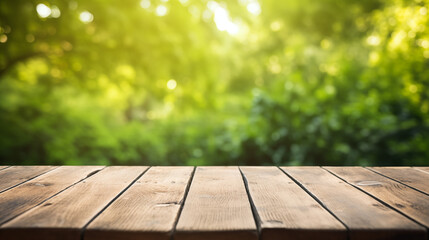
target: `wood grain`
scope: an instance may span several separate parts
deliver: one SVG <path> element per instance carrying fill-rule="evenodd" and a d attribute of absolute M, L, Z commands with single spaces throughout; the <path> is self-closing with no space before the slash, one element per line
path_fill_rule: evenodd
<path fill-rule="evenodd" d="M 350 239 L 425 239 L 426 230 L 422 227 L 382 204 L 373 198 L 346 183 L 323 169 L 319 167 L 283 167 L 282 169 L 297 181 L 319 200 L 336 216 L 348 227 Z"/>
<path fill-rule="evenodd" d="M 259 216 L 261 231 L 261 239 L 274 239 L 347 239 L 347 235 L 346 228 L 299 186 L 295 183 L 280 170 L 276 167 L 240 167 L 247 181 L 249 191 L 255 207 Z"/>
<path fill-rule="evenodd" d="M 367 169 L 356 167 L 327 167 L 327 169 L 351 184 L 360 189 L 379 199 L 391 207 L 415 220 L 429 228 L 429 196 L 408 187 L 402 184 L 382 176 Z"/>
<path fill-rule="evenodd" d="M 80 240 L 83 227 L 98 213 L 123 190 L 133 182 L 148 167 L 108 167 L 68 189 L 60 194 L 50 199 L 46 203 L 34 208 L 0 227 L 0 237 L 4 237 L 8 239 L 33 239 L 37 240 L 64 239 L 69 239 Z"/>
<path fill-rule="evenodd" d="M 84 237 L 85 240 L 94 240 L 98 239 L 103 240 L 115 239 L 128 240 L 137 239 L 166 240 L 170 239 L 179 211 L 185 195 L 185 191 L 189 183 L 193 171 L 193 167 L 153 167 L 146 173 L 110 206 L 103 212 L 87 227 Z"/>
<path fill-rule="evenodd" d="M 399 181 L 404 184 L 426 193 L 429 194 L 429 174 L 425 172 L 409 167 L 373 167 L 369 168 L 383 175 L 391 178 L 395 180 Z"/>
<path fill-rule="evenodd" d="M 22 167 L 18 166 L 0 169 L 0 188 L 8 189 L 0 193 L 0 239 L 89 240 L 173 239 L 177 240 L 202 239 L 206 240 L 217 239 L 339 239 L 428 239 L 429 215 L 429 202 L 428 185 L 429 167 L 376 167 L 372 168 L 350 167 L 282 167 L 286 174 L 276 167 L 241 167 L 242 175 L 238 167 L 198 167 L 192 179 L 193 167 L 154 167 L 139 177 L 147 167 L 61 167 L 42 170 L 47 166 Z"/>
<path fill-rule="evenodd" d="M 57 167 L 49 166 L 13 166 L 1 171 L 0 172 L 0 192 L 6 191 L 7 190 L 13 187 L 30 179 L 40 175 L 47 172 Z"/>
<path fill-rule="evenodd" d="M 233 240 L 248 239 L 258 239 L 257 230 L 250 205 L 241 174 L 238 167 L 197 167 L 193 180 L 175 231 L 174 239 L 179 240 L 185 240 L 202 239 L 206 240 L 217 239 Z"/>
<path fill-rule="evenodd" d="M 0 225 L 12 218 L 32 208 L 43 201 L 64 189 L 84 178 L 93 171 L 99 170 L 103 167 L 97 166 L 63 166 L 46 173 L 14 188 L 0 194 Z"/>
<path fill-rule="evenodd" d="M 427 173 L 429 173 L 429 167 L 414 167 L 414 168 L 424 172 Z"/>

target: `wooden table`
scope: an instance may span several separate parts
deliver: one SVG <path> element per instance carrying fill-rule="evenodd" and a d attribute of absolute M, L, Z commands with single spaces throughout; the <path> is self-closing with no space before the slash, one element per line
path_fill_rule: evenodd
<path fill-rule="evenodd" d="M 351 239 L 428 239 L 429 215 L 429 167 L 251 167 L 178 167 L 110 166 L 0 166 L 0 239 L 62 239 L 90 240 L 99 239 L 204 239 Z"/>

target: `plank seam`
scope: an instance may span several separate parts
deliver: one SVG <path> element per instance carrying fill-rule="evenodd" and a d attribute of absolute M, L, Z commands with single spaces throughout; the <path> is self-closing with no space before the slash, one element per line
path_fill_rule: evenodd
<path fill-rule="evenodd" d="M 170 238 L 172 240 L 174 239 L 174 233 L 175 235 L 177 225 L 179 220 L 187 198 L 190 189 L 191 183 L 192 185 L 193 180 L 196 170 L 196 166 L 194 166 L 191 176 L 188 181 L 187 185 L 185 189 L 185 193 L 181 201 L 180 202 L 181 204 L 177 214 L 177 216 L 173 225 Z"/>
<path fill-rule="evenodd" d="M 54 170 L 58 168 L 60 166 L 54 166 L 53 168 L 45 172 L 43 172 L 22 182 L 5 189 L 1 191 L 0 192 L 1 193 L 3 193 L 14 188 L 27 182 L 36 178 L 45 174 Z M 6 169 L 12 167 L 11 165 L 10 167 L 4 168 Z M 3 168 L 2 170 L 4 170 Z"/>
<path fill-rule="evenodd" d="M 252 214 L 254 218 L 255 224 L 257 228 L 258 235 L 258 239 L 262 238 L 261 237 L 261 219 L 257 211 L 256 206 L 251 196 L 249 188 L 247 179 L 242 171 L 240 167 L 238 167 L 239 170 L 241 174 L 244 184 L 245 188 L 251 208 Z"/>
<path fill-rule="evenodd" d="M 337 220 L 346 228 L 347 234 L 347 239 L 350 240 L 350 230 L 348 226 L 337 216 L 320 200 L 312 193 L 302 184 L 285 171 L 282 168 L 278 167 L 281 171 L 285 174 L 293 181 L 299 186 L 308 194 L 317 202 L 327 211 Z"/>
<path fill-rule="evenodd" d="M 387 203 L 369 193 L 358 187 L 352 184 L 346 180 L 342 178 L 334 173 L 323 167 L 322 168 L 336 177 L 340 179 L 349 185 L 355 188 L 373 198 L 385 206 L 393 210 L 398 213 L 422 227 L 426 229 L 426 231 L 429 231 L 429 228 L 424 225 L 411 217 L 393 207 Z"/>
<path fill-rule="evenodd" d="M 5 167 L 0 169 L 0 171 L 7 169 L 13 166 L 5 166 Z"/>
<path fill-rule="evenodd" d="M 422 169 L 419 167 L 410 167 L 416 170 L 420 171 L 426 174 L 429 174 L 429 171 L 427 171 L 423 169 Z"/>
<path fill-rule="evenodd" d="M 80 239 L 83 240 L 84 238 L 84 236 L 87 226 L 93 221 L 105 210 L 115 201 L 124 193 L 139 179 L 152 167 L 149 167 L 146 169 L 140 174 L 126 187 L 117 195 L 110 201 L 97 213 L 83 226 L 81 231 L 81 235 Z M 91 176 L 95 174 L 96 173 L 90 173 L 89 175 Z"/>
<path fill-rule="evenodd" d="M 365 167 L 364 168 L 373 172 L 377 174 L 382 176 L 399 183 L 414 190 L 429 196 L 429 194 L 422 191 L 409 185 L 398 180 L 394 178 L 388 176 L 377 171 L 377 170 Z M 415 168 L 414 170 L 416 170 Z"/>
<path fill-rule="evenodd" d="M 3 225 L 8 222 L 29 211 L 34 208 L 39 206 L 45 203 L 45 202 L 58 195 L 70 188 L 83 181 L 90 177 L 87 176 L 72 184 L 56 193 L 49 197 L 37 204 L 30 208 L 15 216 L 10 218 L 5 221 L 1 223 L 0 222 L 0 226 Z M 104 169 L 105 169 L 105 167 L 99 170 L 98 171 L 98 172 Z M 51 170 L 51 171 L 55 169 L 56 169 L 60 168 L 58 167 Z"/>

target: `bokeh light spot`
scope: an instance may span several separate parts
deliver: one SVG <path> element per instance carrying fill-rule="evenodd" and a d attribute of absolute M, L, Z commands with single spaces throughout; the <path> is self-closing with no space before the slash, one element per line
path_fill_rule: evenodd
<path fill-rule="evenodd" d="M 44 18 L 46 18 L 50 16 L 52 11 L 51 12 L 51 8 L 50 8 L 46 5 L 42 3 L 41 3 L 36 6 L 36 10 L 39 16 L 39 17 Z"/>
<path fill-rule="evenodd" d="M 419 11 L 421 15 L 426 15 L 427 13 L 427 8 L 425 7 L 421 7 Z"/>
<path fill-rule="evenodd" d="M 420 40 L 416 42 L 418 43 L 417 44 L 423 48 L 429 48 L 429 41 L 427 40 Z"/>
<path fill-rule="evenodd" d="M 412 93 L 416 93 L 418 89 L 416 85 L 412 84 L 408 86 L 408 91 Z"/>
<path fill-rule="evenodd" d="M 58 7 L 54 5 L 54 6 L 51 7 L 51 17 L 55 18 L 59 18 L 61 16 L 61 12 L 59 8 Z"/>
<path fill-rule="evenodd" d="M 378 36 L 372 36 L 374 35 L 370 36 L 367 39 L 367 43 L 372 46 L 376 46 L 379 45 L 381 40 L 380 39 Z"/>
<path fill-rule="evenodd" d="M 7 35 L 3 34 L 1 35 L 0 36 L 0 43 L 6 43 L 8 39 Z"/>
<path fill-rule="evenodd" d="M 258 15 L 261 13 L 261 9 L 260 4 L 256 1 L 252 2 L 251 1 L 248 5 L 247 3 L 247 9 L 251 14 Z"/>
<path fill-rule="evenodd" d="M 177 83 L 174 79 L 170 79 L 167 83 L 167 88 L 171 90 L 173 90 L 177 87 Z"/>
<path fill-rule="evenodd" d="M 151 5 L 151 4 L 150 0 L 143 0 L 140 2 L 140 6 L 145 9 L 148 9 Z"/>
<path fill-rule="evenodd" d="M 32 34 L 27 34 L 26 37 L 26 41 L 30 43 L 34 42 L 35 40 L 35 36 Z"/>
<path fill-rule="evenodd" d="M 168 8 L 164 5 L 159 5 L 156 9 L 156 15 L 159 16 L 165 16 L 168 12 Z"/>
<path fill-rule="evenodd" d="M 332 42 L 327 39 L 323 39 L 321 42 L 321 44 L 320 44 L 323 49 L 328 49 L 332 46 Z"/>
<path fill-rule="evenodd" d="M 238 33 L 239 29 L 238 25 L 233 22 L 232 21 L 227 10 L 219 5 L 217 2 L 211 1 L 207 3 L 207 7 L 214 13 L 214 20 L 217 28 L 221 31 L 227 31 L 229 34 L 234 35 Z"/>
<path fill-rule="evenodd" d="M 275 21 L 271 23 L 270 26 L 271 30 L 274 31 L 279 31 L 282 27 L 282 23 L 279 21 Z"/>
<path fill-rule="evenodd" d="M 92 22 L 94 18 L 93 14 L 87 11 L 84 11 L 80 13 L 79 18 L 83 23 L 88 23 Z"/>

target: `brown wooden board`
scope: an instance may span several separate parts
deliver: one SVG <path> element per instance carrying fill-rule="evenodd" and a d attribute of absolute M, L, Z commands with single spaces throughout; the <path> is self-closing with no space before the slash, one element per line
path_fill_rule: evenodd
<path fill-rule="evenodd" d="M 414 167 L 414 168 L 424 172 L 427 173 L 429 173 L 429 167 Z"/>
<path fill-rule="evenodd" d="M 327 167 L 326 169 L 358 188 L 368 193 L 378 199 L 389 205 L 389 206 L 406 215 L 429 228 L 429 196 L 423 193 L 417 191 L 397 182 L 382 176 L 367 169 L 359 167 Z"/>
<path fill-rule="evenodd" d="M 166 240 L 170 239 L 182 203 L 185 195 L 185 191 L 189 183 L 193 171 L 193 167 L 153 167 L 147 172 L 111 205 L 104 211 L 86 228 L 84 238 L 86 240 L 103 240 L 116 239 L 127 240 L 138 239 L 159 240 L 163 239 Z"/>
<path fill-rule="evenodd" d="M 325 206 L 347 226 L 349 230 L 349 236 L 351 240 L 356 239 L 426 239 L 426 230 L 422 227 L 393 210 L 385 206 L 373 198 L 346 183 L 323 169 L 319 167 L 282 167 L 284 171 L 297 181 Z"/>
<path fill-rule="evenodd" d="M 406 185 L 428 194 L 429 194 L 429 174 L 425 172 L 409 167 L 374 167 L 370 169 L 379 173 L 383 175 L 398 181 Z"/>
<path fill-rule="evenodd" d="M 0 184 L 13 184 L 0 194 L 0 239 L 64 239 L 94 240 L 99 239 L 180 239 L 273 239 L 387 239 L 427 239 L 427 232 L 429 213 L 429 197 L 427 193 L 428 169 L 421 167 L 376 167 L 372 168 L 352 167 L 282 167 L 286 174 L 276 167 L 242 167 L 242 174 L 238 167 L 198 167 L 192 179 L 193 167 L 154 167 L 139 177 L 147 167 L 109 167 L 97 173 L 102 167 L 59 167 L 31 176 L 31 167 L 17 167 L 0 168 Z M 44 168 L 35 166 L 33 170 Z"/>
<path fill-rule="evenodd" d="M 258 214 L 262 240 L 279 239 L 347 239 L 347 234 L 346 229 L 343 224 L 336 219 L 300 187 L 276 167 L 240 167 L 247 181 L 248 189 L 254 205 Z"/>
<path fill-rule="evenodd" d="M 57 193 L 84 178 L 89 174 L 95 171 L 102 169 L 104 167 L 96 166 L 63 166 L 46 173 L 14 188 L 0 194 L 0 225 L 14 217 L 32 208 Z"/>
<path fill-rule="evenodd" d="M 2 192 L 28 180 L 32 178 L 36 177 L 49 171 L 57 167 L 49 166 L 13 166 L 1 171 L 0 172 L 0 192 Z"/>
<path fill-rule="evenodd" d="M 174 235 L 174 240 L 185 240 L 202 239 L 206 240 L 217 239 L 231 240 L 252 239 L 258 239 L 257 229 L 242 177 L 238 167 L 198 167 L 195 173 L 182 211 Z"/>
<path fill-rule="evenodd" d="M 0 166 L 0 170 L 2 170 L 8 168 L 10 166 Z"/>
<path fill-rule="evenodd" d="M 0 229 L 0 237 L 4 237 L 8 239 L 32 239 L 36 240 L 65 239 L 81 240 L 82 228 L 105 207 L 119 194 L 135 180 L 148 167 L 108 167 L 87 179 L 77 184 L 39 206 L 34 208 L 3 225 Z"/>

